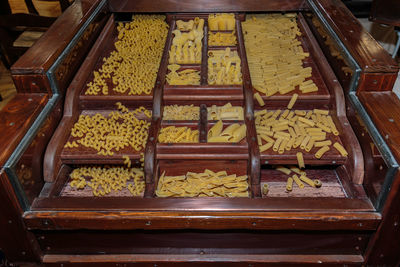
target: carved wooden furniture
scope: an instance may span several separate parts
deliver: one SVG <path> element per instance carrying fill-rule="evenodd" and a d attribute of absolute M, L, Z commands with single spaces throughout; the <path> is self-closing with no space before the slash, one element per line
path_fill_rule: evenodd
<path fill-rule="evenodd" d="M 22 261 L 37 261 L 56 266 L 78 263 L 82 265 L 152 263 L 184 264 L 188 261 L 200 264 L 224 262 L 250 265 L 258 263 L 341 264 L 396 264 L 399 260 L 397 252 L 399 244 L 389 244 L 388 237 L 398 236 L 399 207 L 394 204 L 400 198 L 398 164 L 400 156 L 399 121 L 400 102 L 391 91 L 399 69 L 391 58 L 361 26 L 339 0 L 245 1 L 234 3 L 227 1 L 204 1 L 174 3 L 168 0 L 158 1 L 156 6 L 145 1 L 105 0 L 91 0 L 73 4 L 54 24 L 38 43 L 13 65 L 12 72 L 19 93 L 2 112 L 0 121 L 5 131 L 0 137 L 3 149 L 1 153 L 1 205 L 12 207 L 4 218 L 10 218 L 9 226 L 17 232 L 18 247 L 0 245 L 9 258 Z M 311 54 L 308 62 L 319 91 L 309 95 L 300 95 L 295 108 L 310 110 L 316 108 L 329 109 L 341 133 L 335 140 L 341 142 L 349 152 L 347 159 L 333 150 L 320 161 L 305 155 L 305 161 L 313 175 L 320 177 L 324 184 L 320 191 L 306 191 L 293 195 L 274 189 L 266 196 L 261 194 L 261 186 L 267 182 L 274 188 L 282 188 L 286 182 L 273 166 L 296 163 L 295 153 L 278 154 L 258 151 L 253 112 L 262 109 L 253 99 L 254 90 L 250 78 L 240 23 L 254 12 L 298 12 L 297 22 L 302 33 L 302 47 Z M 79 115 L 113 110 L 117 100 L 130 107 L 143 105 L 152 111 L 151 125 L 145 151 L 145 171 L 146 189 L 143 197 L 128 197 L 124 196 L 96 197 L 68 188 L 69 174 L 73 168 L 88 164 L 123 164 L 122 153 L 106 158 L 90 151 L 64 148 L 65 142 L 70 139 L 70 130 Z M 172 87 L 165 84 L 167 57 L 176 20 L 216 12 L 235 12 L 238 44 L 236 48 L 242 60 L 243 86 L 220 87 L 206 85 L 206 72 L 201 72 L 203 83 L 199 86 Z M 117 21 L 124 21 L 136 12 L 164 13 L 170 27 L 153 93 L 149 96 L 88 96 L 83 93 L 93 71 L 112 47 Z M 178 122 L 161 120 L 163 107 L 170 104 L 195 104 L 204 112 L 206 106 L 231 102 L 244 108 L 247 139 L 237 144 L 159 144 L 156 139 L 160 128 Z M 249 176 L 251 198 L 156 198 L 154 192 L 160 173 L 164 170 L 170 175 L 203 170 L 205 166 L 211 169 L 226 169 Z M 265 98 L 268 109 L 284 108 L 290 99 L 290 94 Z M 190 126 L 205 132 L 209 126 L 205 116 Z M 139 158 L 138 152 L 124 151 L 136 165 Z M 3 240 L 13 240 L 11 230 Z M 206 70 L 206 60 L 202 61 L 201 70 Z M 4 226 L 8 223 L 6 219 L 0 221 Z"/>

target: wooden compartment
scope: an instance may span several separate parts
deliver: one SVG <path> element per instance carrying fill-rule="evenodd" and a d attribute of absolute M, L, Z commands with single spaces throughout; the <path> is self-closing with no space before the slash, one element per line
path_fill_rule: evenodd
<path fill-rule="evenodd" d="M 302 93 L 296 85 L 296 89 L 286 94 L 281 94 L 277 93 L 271 96 L 267 96 L 259 92 L 253 87 L 252 89 L 253 93 L 259 93 L 263 100 L 267 102 L 270 107 L 278 107 L 286 104 L 295 93 L 299 95 L 297 105 L 303 108 L 310 106 L 317 108 L 322 108 L 327 106 L 331 102 L 332 93 L 325 79 L 330 79 L 330 77 L 326 77 L 326 73 L 323 69 L 330 65 L 326 66 L 321 62 L 320 57 L 324 57 L 304 18 L 301 13 L 298 13 L 297 20 L 297 24 L 302 35 L 298 37 L 304 52 L 307 52 L 311 55 L 303 61 L 303 67 L 312 67 L 312 77 L 306 80 L 311 80 L 318 86 L 318 92 Z M 246 19 L 251 19 L 251 14 L 247 14 Z M 257 101 L 255 101 L 255 107 L 260 107 Z M 246 46 L 246 41 L 244 41 L 244 46 Z"/>
<path fill-rule="evenodd" d="M 208 60 L 208 50 L 221 50 L 226 48 L 226 46 L 212 47 L 208 47 L 208 28 L 207 24 L 208 14 L 201 13 L 203 14 L 178 14 L 172 16 L 172 27 L 175 28 L 176 22 L 178 20 L 182 20 L 186 21 L 198 17 L 205 19 L 204 34 L 202 41 L 202 54 L 201 71 L 200 86 L 182 85 L 173 86 L 165 83 L 164 88 L 163 99 L 169 101 L 173 100 L 178 101 L 198 100 L 199 101 L 215 101 L 219 100 L 232 101 L 243 101 L 243 85 L 208 85 L 208 68 L 207 64 Z M 243 76 L 243 68 L 245 64 L 243 61 L 241 49 L 238 41 L 237 45 L 230 47 L 233 50 L 238 51 L 239 57 L 242 57 L 241 66 L 242 78 Z M 236 14 L 236 34 L 240 34 L 238 26 L 240 24 L 239 19 L 240 15 Z M 169 53 L 173 37 L 170 37 L 167 46 L 168 55 Z M 186 69 L 187 64 L 182 64 Z"/>

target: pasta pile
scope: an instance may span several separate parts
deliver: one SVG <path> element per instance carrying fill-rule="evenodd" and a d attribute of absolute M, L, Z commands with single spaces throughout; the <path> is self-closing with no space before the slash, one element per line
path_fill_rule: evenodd
<path fill-rule="evenodd" d="M 243 108 L 236 106 L 234 107 L 230 104 L 232 103 L 228 103 L 221 107 L 217 107 L 216 105 L 212 105 L 212 106 L 207 108 L 208 113 L 208 120 L 244 120 Z"/>
<path fill-rule="evenodd" d="M 216 14 L 210 14 L 208 18 L 208 26 L 210 31 L 226 31 L 224 30 L 230 31 L 234 31 L 235 29 L 235 17 L 233 13 L 220 13 Z"/>
<path fill-rule="evenodd" d="M 223 130 L 223 124 L 221 120 L 219 120 L 208 132 L 208 137 L 207 141 L 210 142 L 240 142 L 245 136 L 246 138 L 246 125 L 244 124 L 241 125 L 237 123 L 232 124 Z"/>
<path fill-rule="evenodd" d="M 292 14 L 283 15 L 273 14 L 267 15 L 256 15 L 242 23 L 247 56 L 252 83 L 254 88 L 261 93 L 270 96 L 277 93 L 284 94 L 288 93 L 294 90 L 298 87 L 302 93 L 308 93 L 318 91 L 318 88 L 311 79 L 312 70 L 311 67 L 303 67 L 303 60 L 307 58 L 310 54 L 304 52 L 300 42 L 297 38 L 301 33 L 296 22 L 296 16 Z"/>
<path fill-rule="evenodd" d="M 247 175 L 239 176 L 235 174 L 228 175 L 226 171 L 221 171 L 216 173 L 207 169 L 202 173 L 193 173 L 188 171 L 186 175 L 178 176 L 166 176 L 164 171 L 158 182 L 156 193 L 157 197 L 249 197 Z"/>
<path fill-rule="evenodd" d="M 315 109 L 312 111 L 299 110 L 291 111 L 287 109 L 284 111 L 279 110 L 271 111 L 263 110 L 255 112 L 255 121 L 260 152 L 264 152 L 272 147 L 273 151 L 283 154 L 286 151 L 299 147 L 309 153 L 314 148 L 318 149 L 315 153 L 315 157 L 319 159 L 329 150 L 332 143 L 327 137 L 328 134 L 340 135 L 328 110 Z M 332 146 L 339 151 L 342 156 L 347 156 L 347 152 L 342 145 L 337 142 Z M 299 152 L 296 154 L 300 167 L 304 167 L 303 152 Z"/>
<path fill-rule="evenodd" d="M 115 42 L 115 50 L 107 57 L 103 59 L 103 64 L 99 70 L 93 72 L 94 77 L 93 81 L 87 84 L 86 95 L 97 95 L 99 94 L 108 95 L 109 91 L 108 82 L 113 84 L 113 91 L 118 93 L 131 95 L 150 94 L 155 83 L 157 74 L 161 59 L 168 30 L 168 25 L 165 21 L 165 16 L 155 15 L 134 15 L 131 23 L 119 23 L 117 28 L 118 32 L 118 41 Z"/>
<path fill-rule="evenodd" d="M 193 26 L 190 32 L 180 32 L 182 30 L 176 29 L 172 32 L 174 35 L 169 53 L 169 64 L 200 64 L 202 56 L 202 39 L 204 35 L 204 20 L 197 17 L 193 21 Z"/>
<path fill-rule="evenodd" d="M 133 111 L 130 111 L 118 101 L 117 106 L 121 112 L 113 111 L 106 117 L 98 113 L 93 116 L 87 115 L 80 115 L 78 121 L 76 122 L 71 130 L 71 136 L 75 139 L 71 142 L 67 142 L 64 147 L 79 147 L 79 145 L 97 150 L 99 155 L 113 155 L 114 152 L 129 146 L 136 151 L 142 150 L 145 146 L 147 140 L 150 123 L 143 119 L 139 119 L 138 115 L 142 113 L 148 118 L 151 118 L 151 111 L 147 110 L 143 107 L 141 107 Z"/>
<path fill-rule="evenodd" d="M 183 127 L 167 126 L 169 127 L 161 128 L 160 132 L 158 136 L 158 141 L 161 143 L 194 143 L 199 142 L 199 131 L 197 130 L 193 130 L 188 127 Z"/>
<path fill-rule="evenodd" d="M 180 65 L 174 64 L 170 65 L 167 66 L 170 71 L 166 76 L 167 81 L 169 85 L 200 85 L 200 71 L 193 69 L 187 69 L 176 72 L 180 69 Z"/>
<path fill-rule="evenodd" d="M 136 168 L 114 167 L 81 167 L 73 170 L 70 176 L 71 180 L 69 184 L 72 188 L 83 190 L 87 185 L 91 188 L 94 196 L 104 196 L 108 194 L 113 190 L 116 191 L 121 191 L 126 187 L 133 196 L 138 196 L 142 194 L 145 188 L 144 175 L 143 170 Z M 134 182 L 128 184 L 126 183 L 131 180 Z M 90 182 L 85 180 L 90 178 Z"/>
<path fill-rule="evenodd" d="M 235 46 L 237 43 L 235 30 L 231 32 L 220 32 L 212 33 L 214 32 L 209 32 L 208 43 L 209 46 Z"/>
<path fill-rule="evenodd" d="M 320 188 L 322 185 L 321 181 L 317 179 L 312 180 L 311 178 L 307 177 L 307 173 L 305 171 L 295 167 L 290 167 L 288 168 L 283 166 L 279 166 L 275 169 L 289 176 L 287 180 L 286 190 L 287 192 L 291 192 L 293 188 L 293 181 L 297 184 L 300 189 L 304 188 L 304 183 L 309 185 L 310 186 L 316 188 Z M 291 175 L 293 171 L 294 175 Z"/>
<path fill-rule="evenodd" d="M 208 53 L 208 85 L 223 85 L 242 84 L 241 61 L 240 57 L 238 55 L 237 51 L 232 51 L 229 47 L 224 50 L 210 50 Z"/>
<path fill-rule="evenodd" d="M 199 120 L 199 115 L 200 111 L 199 107 L 192 104 L 193 105 L 182 105 L 184 106 L 178 105 L 174 105 L 166 106 L 164 107 L 163 116 L 163 120 Z"/>

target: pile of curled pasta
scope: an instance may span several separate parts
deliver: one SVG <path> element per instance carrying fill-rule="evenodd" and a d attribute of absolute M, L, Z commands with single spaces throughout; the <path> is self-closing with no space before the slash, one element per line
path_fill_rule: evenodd
<path fill-rule="evenodd" d="M 180 65 L 174 64 L 170 64 L 172 65 L 168 65 L 168 69 L 170 72 L 166 75 L 166 79 L 169 85 L 200 85 L 200 71 L 193 69 L 190 68 L 178 71 L 181 67 Z"/>
<path fill-rule="evenodd" d="M 111 193 L 112 191 L 117 192 L 124 190 L 126 188 L 134 196 L 139 196 L 143 194 L 145 188 L 144 175 L 143 170 L 136 168 L 114 167 L 81 167 L 73 170 L 70 176 L 70 181 L 69 185 L 73 188 L 80 190 L 83 190 L 87 186 L 91 188 L 94 196 L 105 196 Z"/>
<path fill-rule="evenodd" d="M 69 148 L 78 147 L 82 146 L 96 150 L 98 155 L 110 156 L 122 149 L 126 147 L 130 147 L 136 151 L 144 149 L 147 140 L 150 123 L 147 119 L 151 118 L 151 111 L 150 111 L 143 107 L 131 111 L 120 103 L 118 101 L 117 105 L 120 111 L 113 111 L 106 116 L 98 113 L 94 115 L 80 115 L 78 120 L 74 125 L 71 131 L 72 140 L 67 142 L 64 147 Z"/>
<path fill-rule="evenodd" d="M 100 94 L 109 95 L 109 84 L 112 84 L 112 90 L 117 93 L 130 95 L 151 94 L 153 88 L 155 83 L 168 31 L 168 25 L 165 21 L 165 16 L 155 15 L 133 15 L 132 22 L 126 23 L 119 23 L 117 27 L 118 33 L 118 39 L 115 43 L 115 50 L 107 57 L 103 58 L 103 64 L 99 70 L 93 72 L 94 79 L 87 84 L 86 95 L 96 95 Z"/>
<path fill-rule="evenodd" d="M 239 142 L 244 138 L 246 137 L 246 125 L 244 124 L 234 123 L 228 126 L 224 129 L 223 123 L 220 119 L 214 126 L 209 129 L 208 133 L 208 137 L 207 141 L 210 142 L 235 142 L 235 143 Z"/>
<path fill-rule="evenodd" d="M 156 196 L 161 197 L 249 197 L 248 187 L 249 187 L 247 175 L 239 176 L 235 174 L 228 175 L 226 171 L 213 172 L 213 171 L 207 169 L 202 173 L 187 172 L 186 175 L 176 176 L 165 176 L 165 172 L 163 172 L 158 181 L 156 192 Z"/>
<path fill-rule="evenodd" d="M 276 14 L 253 15 L 244 22 L 242 24 L 248 62 L 253 88 L 269 97 L 277 93 L 284 94 L 294 91 L 297 87 L 303 93 L 317 92 L 318 88 L 311 79 L 312 73 L 311 67 L 303 67 L 303 60 L 309 57 L 309 53 L 304 52 L 301 43 L 298 39 L 301 33 L 297 25 L 295 14 L 288 14 L 284 15 Z"/>
<path fill-rule="evenodd" d="M 224 50 L 210 50 L 208 53 L 208 85 L 238 85 L 242 84 L 241 61 L 236 50 L 231 51 L 229 47 Z"/>
<path fill-rule="evenodd" d="M 195 19 L 190 21 L 186 23 L 182 21 L 177 22 L 177 28 L 172 32 L 174 35 L 169 53 L 169 64 L 200 64 L 202 56 L 202 41 L 204 34 L 204 20 L 197 17 Z M 190 32 L 181 32 L 184 30 L 188 30 Z"/>

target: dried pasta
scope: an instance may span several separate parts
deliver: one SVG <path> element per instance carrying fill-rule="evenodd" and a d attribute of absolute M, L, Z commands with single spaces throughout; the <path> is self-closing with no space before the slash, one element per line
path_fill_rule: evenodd
<path fill-rule="evenodd" d="M 174 35 L 169 53 L 169 64 L 200 64 L 202 56 L 202 41 L 204 34 L 204 20 L 197 17 L 189 23 L 193 24 L 189 32 L 182 32 L 182 28 L 177 25 L 177 29 L 172 32 Z"/>
<path fill-rule="evenodd" d="M 235 29 L 235 15 L 232 13 L 220 13 L 216 14 L 210 14 L 208 18 L 208 22 L 209 30 L 212 31 L 234 31 Z"/>
<path fill-rule="evenodd" d="M 236 176 L 236 174 L 232 174 L 228 175 L 226 171 L 214 172 L 206 169 L 203 173 L 199 173 L 187 172 L 186 175 L 176 176 L 165 176 L 165 171 L 160 177 L 157 185 L 156 194 L 159 197 L 249 197 L 249 193 L 248 189 L 249 187 L 247 175 L 240 176 Z"/>
<path fill-rule="evenodd" d="M 277 110 L 274 111 L 262 110 L 255 112 L 255 121 L 258 143 L 260 152 L 264 152 L 272 147 L 273 151 L 277 152 L 281 154 L 294 148 L 299 148 L 306 152 L 312 152 L 315 147 L 314 154 L 316 158 L 321 158 L 329 149 L 333 142 L 328 139 L 329 135 L 339 134 L 331 116 L 329 114 L 329 110 L 314 109 L 310 111 L 300 110 L 288 110 Z M 347 156 L 347 152 L 341 144 L 337 143 L 334 147 L 340 152 L 342 156 Z M 297 156 L 300 168 L 304 168 L 303 152 L 298 152 Z M 317 153 L 315 153 L 318 149 L 325 147 Z"/>
<path fill-rule="evenodd" d="M 207 108 L 207 114 L 208 120 L 244 120 L 244 117 L 243 108 L 238 106 L 232 106 L 231 103 L 228 103 L 223 106 L 219 106 L 213 105 L 212 106 Z"/>
<path fill-rule="evenodd" d="M 322 182 L 320 180 L 316 179 L 312 180 L 312 179 L 308 177 L 306 171 L 298 169 L 297 167 L 291 166 L 286 167 L 284 166 L 278 166 L 274 169 L 282 173 L 287 175 L 286 190 L 289 194 L 293 189 L 293 182 L 295 182 L 297 186 L 301 189 L 304 188 L 304 183 L 314 188 L 318 188 L 322 186 Z M 293 171 L 295 174 L 291 175 Z"/>
<path fill-rule="evenodd" d="M 236 50 L 232 51 L 229 47 L 224 50 L 208 50 L 208 85 L 237 85 L 242 84 L 241 61 Z"/>
<path fill-rule="evenodd" d="M 181 66 L 176 64 L 168 65 L 168 67 L 170 71 L 166 76 L 167 83 L 170 85 L 200 85 L 200 71 L 193 69 L 186 69 L 178 71 L 179 70 Z"/>
<path fill-rule="evenodd" d="M 242 25 L 250 74 L 253 86 L 256 90 L 268 96 L 276 94 L 286 94 L 293 91 L 297 88 L 303 93 L 316 92 L 318 88 L 311 78 L 312 71 L 311 67 L 303 67 L 303 61 L 309 57 L 309 53 L 304 51 L 298 38 L 301 34 L 296 21 L 296 15 L 292 14 L 282 15 L 278 14 L 251 15 Z"/>
<path fill-rule="evenodd" d="M 151 118 L 151 112 L 143 107 L 131 111 L 120 103 L 118 101 L 117 105 L 121 112 L 114 111 L 110 112 L 107 117 L 99 113 L 92 115 L 80 115 L 78 121 L 76 122 L 71 130 L 72 144 L 87 147 L 96 150 L 98 155 L 110 156 L 126 147 L 131 147 L 135 152 L 144 149 L 147 140 L 150 123 L 147 119 Z M 69 147 L 71 146 L 69 142 L 67 142 L 64 147 Z"/>
<path fill-rule="evenodd" d="M 197 130 L 192 130 L 192 129 L 188 127 L 183 127 L 170 126 L 162 128 L 161 128 L 160 132 L 158 136 L 158 141 L 161 143 L 194 143 L 199 142 L 199 131 Z"/>
<path fill-rule="evenodd" d="M 161 59 L 168 30 L 168 25 L 165 21 L 165 16 L 157 15 L 133 15 L 132 22 L 126 23 L 120 22 L 117 27 L 118 33 L 118 39 L 115 43 L 115 50 L 107 57 L 103 58 L 103 63 L 99 70 L 93 72 L 93 80 L 87 84 L 86 95 L 97 95 L 101 94 L 105 95 L 109 95 L 109 85 L 112 84 L 112 90 L 117 93 L 131 95 L 150 94 L 155 83 Z"/>
<path fill-rule="evenodd" d="M 208 41 L 208 45 L 211 46 L 234 46 L 237 44 L 236 35 L 235 31 L 229 32 L 218 32 L 214 33 L 210 31 L 209 34 Z"/>
<path fill-rule="evenodd" d="M 71 179 L 69 183 L 70 186 L 78 190 L 83 190 L 87 186 L 91 188 L 94 196 L 105 196 L 109 194 L 113 191 L 118 192 L 126 188 L 133 196 L 139 196 L 143 194 L 145 188 L 144 175 L 143 170 L 138 168 L 112 167 L 98 167 L 82 167 L 74 169 L 70 175 Z"/>
<path fill-rule="evenodd" d="M 208 142 L 239 142 L 244 138 L 246 137 L 246 126 L 245 124 L 241 124 L 235 123 L 230 125 L 223 130 L 223 124 L 221 120 L 220 120 L 211 128 L 210 129 L 208 133 Z"/>
<path fill-rule="evenodd" d="M 163 116 L 163 120 L 199 120 L 199 117 L 200 111 L 199 107 L 192 104 L 193 105 L 172 105 L 166 106 L 164 107 Z"/>

